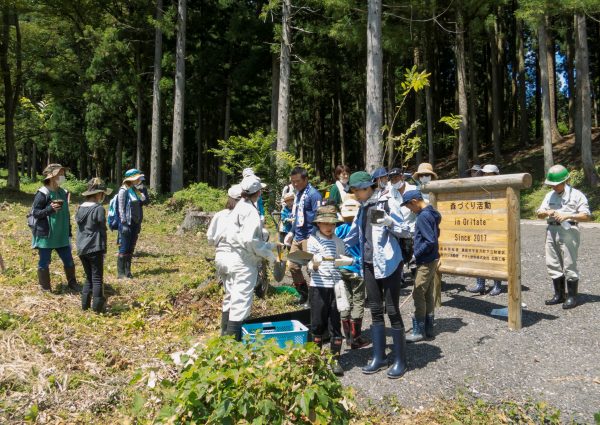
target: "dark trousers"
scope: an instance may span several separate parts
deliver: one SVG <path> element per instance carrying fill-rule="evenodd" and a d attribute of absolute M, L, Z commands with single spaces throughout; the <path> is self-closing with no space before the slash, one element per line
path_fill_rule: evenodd
<path fill-rule="evenodd" d="M 399 329 L 404 327 L 399 307 L 399 300 L 400 294 L 403 263 L 400 263 L 395 271 L 388 277 L 381 279 L 376 279 L 374 275 L 373 263 L 364 263 L 364 276 L 368 301 L 368 307 L 371 311 L 372 319 L 372 324 L 384 324 L 384 302 L 387 314 L 391 324 L 392 328 Z"/>
<path fill-rule="evenodd" d="M 311 333 L 315 336 L 322 336 L 328 327 L 331 338 L 342 338 L 341 327 L 340 314 L 337 308 L 335 293 L 333 288 L 314 287 L 310 285 L 309 290 L 309 295 L 311 314 Z"/>
<path fill-rule="evenodd" d="M 93 298 L 100 298 L 104 297 L 103 276 L 104 253 L 99 252 L 79 256 L 83 266 L 86 276 L 86 280 L 82 289 L 82 297 L 92 294 Z"/>
<path fill-rule="evenodd" d="M 131 256 L 134 252 L 138 238 L 138 236 L 141 230 L 141 224 L 135 223 L 130 224 L 132 225 L 122 225 L 119 229 L 119 255 L 127 255 Z"/>

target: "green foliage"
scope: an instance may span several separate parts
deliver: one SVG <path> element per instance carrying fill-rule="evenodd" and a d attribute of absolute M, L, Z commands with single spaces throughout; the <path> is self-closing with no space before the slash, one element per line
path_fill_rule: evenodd
<path fill-rule="evenodd" d="M 453 130 L 456 131 L 458 130 L 462 121 L 462 116 L 457 114 L 452 113 L 448 115 L 441 117 L 442 118 L 438 121 L 445 124 Z"/>
<path fill-rule="evenodd" d="M 65 189 L 75 195 L 80 195 L 87 190 L 87 180 L 80 180 L 71 175 L 62 185 L 61 187 Z"/>
<path fill-rule="evenodd" d="M 12 329 L 18 326 L 20 321 L 19 317 L 18 317 L 14 315 L 9 312 L 4 311 L 0 311 L 0 330 L 5 330 Z"/>
<path fill-rule="evenodd" d="M 399 161 L 402 167 L 405 167 L 418 151 L 422 142 L 422 138 L 418 135 L 417 130 L 421 126 L 421 122 L 418 120 L 413 122 L 408 129 L 399 135 L 393 137 L 394 144 L 397 144 L 397 150 L 400 156 Z"/>
<path fill-rule="evenodd" d="M 412 92 L 418 92 L 429 86 L 429 78 L 431 74 L 424 70 L 419 72 L 416 65 L 410 69 L 406 69 L 403 75 L 403 80 L 400 85 L 402 90 L 402 97 L 401 102 L 403 102 L 408 95 Z"/>
<path fill-rule="evenodd" d="M 238 423 L 271 424 L 293 423 L 298 424 L 349 424 L 350 416 L 351 393 L 345 389 L 332 372 L 328 360 L 322 356 L 318 347 L 311 343 L 306 346 L 292 346 L 282 349 L 272 340 L 261 340 L 253 345 L 246 345 L 229 338 L 212 337 L 205 345 L 195 351 L 199 357 L 185 367 L 175 383 L 163 380 L 157 387 L 155 398 L 163 401 L 158 413 L 143 410 L 139 396 L 135 400 L 131 412 L 138 416 L 138 420 L 157 423 L 202 424 L 234 424 Z M 181 362 L 186 363 L 190 358 L 184 355 Z"/>
<path fill-rule="evenodd" d="M 227 201 L 227 195 L 226 191 L 212 187 L 205 183 L 194 183 L 186 188 L 174 193 L 170 201 L 170 206 L 180 209 L 186 206 L 192 206 L 201 210 L 202 211 L 213 212 L 221 210 L 224 208 Z"/>

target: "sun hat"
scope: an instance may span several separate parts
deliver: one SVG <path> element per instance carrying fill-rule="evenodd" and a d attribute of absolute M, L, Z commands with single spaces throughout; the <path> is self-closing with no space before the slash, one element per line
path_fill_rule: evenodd
<path fill-rule="evenodd" d="M 374 185 L 373 178 L 370 174 L 364 171 L 360 171 L 354 173 L 350 176 L 348 184 L 350 188 L 363 189 L 368 187 L 372 187 Z"/>
<path fill-rule="evenodd" d="M 250 195 L 254 194 L 267 186 L 261 182 L 260 178 L 254 175 L 249 175 L 242 180 L 240 184 L 242 191 Z"/>
<path fill-rule="evenodd" d="M 550 186 L 555 186 L 560 184 L 568 180 L 570 176 L 569 171 L 563 166 L 558 164 L 551 167 L 548 171 L 544 184 Z"/>
<path fill-rule="evenodd" d="M 290 199 L 295 199 L 295 194 L 292 192 L 288 192 L 282 197 L 282 201 L 284 202 Z"/>
<path fill-rule="evenodd" d="M 403 175 L 403 169 L 401 168 L 395 167 L 397 168 L 393 168 L 389 171 L 388 176 L 389 177 L 400 175 Z"/>
<path fill-rule="evenodd" d="M 465 171 L 476 171 L 478 172 L 482 170 L 482 169 L 481 165 L 477 164 L 475 164 L 470 168 Z"/>
<path fill-rule="evenodd" d="M 385 167 L 380 167 L 375 170 L 372 175 L 372 179 L 375 180 L 379 178 L 385 177 L 388 176 L 388 173 Z"/>
<path fill-rule="evenodd" d="M 87 191 L 83 192 L 81 196 L 87 197 L 99 193 L 103 193 L 108 196 L 112 193 L 112 189 L 107 187 L 107 186 L 103 180 L 97 177 L 95 177 L 88 181 L 87 186 Z"/>
<path fill-rule="evenodd" d="M 65 172 L 69 170 L 69 168 L 56 163 L 52 163 L 54 164 L 49 164 L 43 171 L 42 173 L 44 177 L 44 181 L 57 176 L 59 174 L 60 170 L 64 170 Z"/>
<path fill-rule="evenodd" d="M 413 178 L 416 179 L 423 175 L 431 175 L 433 180 L 438 179 L 438 175 L 433 171 L 433 166 L 429 163 L 420 163 L 417 170 L 413 175 Z"/>
<path fill-rule="evenodd" d="M 357 201 L 353 195 L 348 195 L 342 204 L 340 213 L 343 218 L 355 217 L 358 213 L 360 207 L 360 203 Z"/>
<path fill-rule="evenodd" d="M 140 170 L 134 168 L 127 170 L 124 174 L 123 184 L 124 182 L 130 181 L 132 182 L 145 177 L 143 173 L 142 174 Z"/>
<path fill-rule="evenodd" d="M 404 206 L 409 202 L 416 199 L 423 199 L 423 195 L 422 195 L 421 191 L 417 190 L 408 190 L 410 191 L 406 191 L 403 195 L 403 200 L 400 206 Z"/>
<path fill-rule="evenodd" d="M 240 184 L 236 184 L 231 186 L 228 190 L 228 196 L 233 199 L 238 200 L 241 198 L 242 194 L 242 188 Z"/>
<path fill-rule="evenodd" d="M 482 169 L 481 167 L 481 172 L 484 173 L 491 173 L 498 174 L 500 173 L 499 169 L 496 165 L 490 164 L 485 164 Z"/>
<path fill-rule="evenodd" d="M 251 168 L 244 168 L 242 172 L 242 177 L 244 178 L 250 176 L 255 175 L 254 170 Z"/>
<path fill-rule="evenodd" d="M 335 205 L 327 205 L 318 208 L 316 217 L 313 221 L 313 223 L 329 223 L 336 224 L 340 222 Z"/>

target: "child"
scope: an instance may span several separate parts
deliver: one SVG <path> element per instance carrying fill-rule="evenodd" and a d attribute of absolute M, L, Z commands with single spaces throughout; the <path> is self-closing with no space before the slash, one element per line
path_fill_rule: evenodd
<path fill-rule="evenodd" d="M 279 229 L 280 241 L 282 244 L 284 241 L 286 236 L 291 230 L 293 222 L 292 211 L 295 195 L 293 192 L 288 192 L 283 196 L 282 201 L 283 206 L 281 212 L 280 218 L 281 220 Z"/>
<path fill-rule="evenodd" d="M 307 268 L 312 271 L 309 289 L 309 295 L 311 314 L 311 331 L 314 343 L 322 347 L 323 334 L 327 328 L 331 335 L 331 352 L 334 358 L 333 371 L 337 376 L 342 376 L 344 372 L 339 363 L 342 340 L 340 321 L 340 314 L 337 308 L 335 286 L 341 279 L 340 271 L 336 267 L 335 259 L 340 257 L 345 253 L 344 242 L 334 234 L 336 224 L 339 222 L 335 206 L 318 207 L 316 219 L 312 222 L 317 225 L 319 230 L 313 235 L 309 237 L 307 244 L 307 252 L 313 254 L 313 258 Z"/>
<path fill-rule="evenodd" d="M 77 252 L 83 266 L 86 276 L 86 280 L 82 292 L 82 309 L 87 310 L 91 306 L 94 311 L 98 313 L 103 312 L 105 301 L 103 283 L 103 274 L 104 256 L 106 252 L 107 242 L 105 210 L 102 204 L 106 196 L 112 194 L 112 189 L 106 187 L 105 183 L 99 178 L 93 178 L 88 183 L 88 190 L 82 194 L 85 198 L 85 202 L 79 207 L 75 217 L 78 227 L 76 240 Z"/>
<path fill-rule="evenodd" d="M 434 281 L 437 271 L 439 256 L 438 238 L 440 233 L 439 228 L 441 217 L 440 213 L 424 201 L 421 193 L 418 189 L 405 192 L 402 205 L 407 207 L 412 212 L 417 215 L 414 240 L 414 255 L 417 268 L 413 292 L 413 299 L 415 307 L 415 313 L 412 320 L 413 324 L 413 333 L 406 338 L 407 342 L 417 342 L 422 340 L 426 337 L 433 338 L 434 311 L 435 307 L 434 296 Z"/>
<path fill-rule="evenodd" d="M 340 267 L 340 272 L 345 285 L 346 295 L 350 305 L 349 309 L 340 312 L 347 348 L 355 349 L 367 346 L 370 342 L 364 339 L 361 335 L 362 322 L 364 314 L 365 290 L 364 279 L 362 278 L 361 261 L 361 254 L 359 244 L 355 244 L 347 249 L 348 253 L 355 261 L 354 265 Z M 341 215 L 344 221 L 336 228 L 335 232 L 336 236 L 343 240 L 348 235 L 353 221 L 358 212 L 360 204 L 353 195 L 348 194 L 341 206 Z"/>

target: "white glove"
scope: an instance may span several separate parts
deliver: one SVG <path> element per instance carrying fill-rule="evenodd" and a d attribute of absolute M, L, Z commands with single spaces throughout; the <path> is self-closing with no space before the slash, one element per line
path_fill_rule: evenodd
<path fill-rule="evenodd" d="M 382 226 L 386 226 L 390 227 L 394 224 L 393 220 L 390 216 L 386 214 L 383 218 L 377 220 L 376 224 L 373 225 Z"/>
<path fill-rule="evenodd" d="M 354 259 L 350 257 L 342 255 L 342 256 L 339 257 L 341 258 L 335 259 L 335 267 L 349 266 L 353 264 L 354 263 Z"/>
<path fill-rule="evenodd" d="M 269 256 L 266 259 L 271 267 L 275 265 L 274 264 L 276 260 L 276 256 L 271 252 Z"/>
<path fill-rule="evenodd" d="M 284 245 L 289 246 L 291 246 L 293 241 L 293 236 L 294 236 L 292 232 L 289 232 L 284 239 Z"/>
<path fill-rule="evenodd" d="M 311 262 L 312 264 L 312 269 L 314 270 L 318 270 L 319 267 L 323 260 L 322 256 L 319 254 L 315 254 Z"/>

